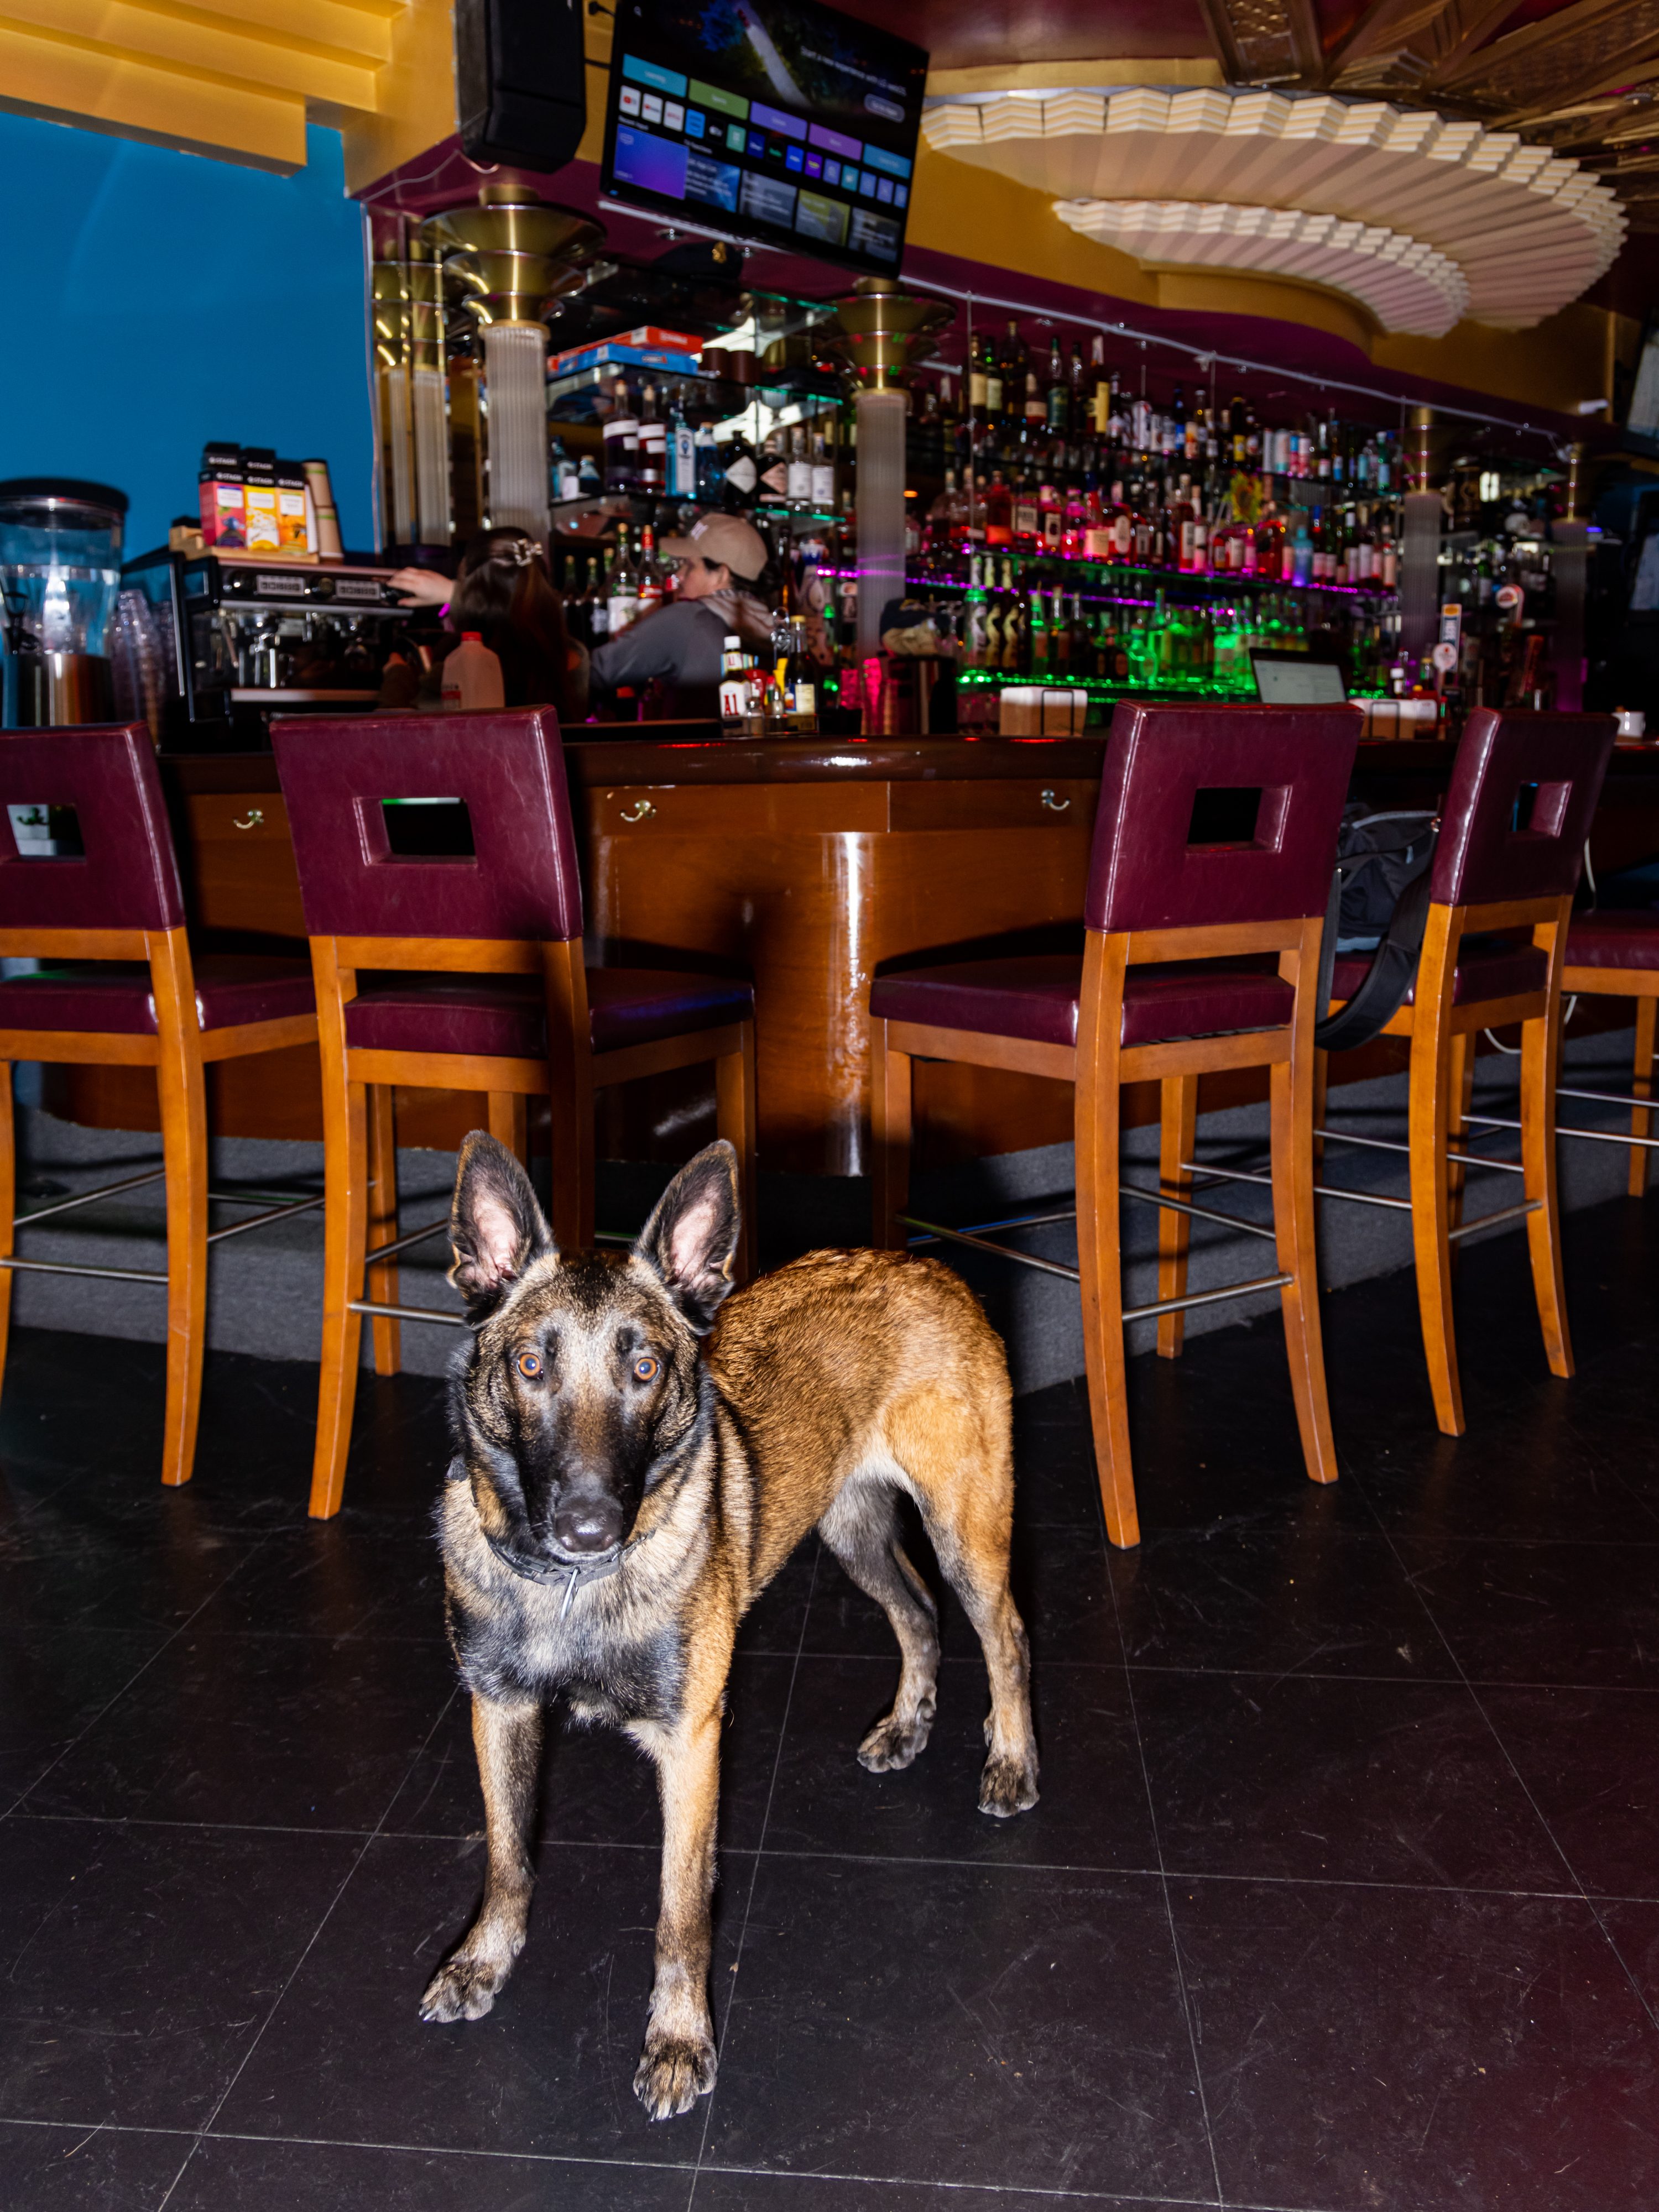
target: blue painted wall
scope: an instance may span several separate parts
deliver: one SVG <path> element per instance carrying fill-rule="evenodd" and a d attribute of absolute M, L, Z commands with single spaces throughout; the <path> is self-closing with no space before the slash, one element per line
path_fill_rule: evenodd
<path fill-rule="evenodd" d="M 7 210 L 9 306 L 0 353 L 0 477 L 54 472 L 111 483 L 129 494 L 128 556 L 164 543 L 171 517 L 195 508 L 200 449 L 210 437 L 275 447 L 283 457 L 328 459 L 348 548 L 372 546 L 373 427 L 367 362 L 362 213 L 345 196 L 339 134 L 312 127 L 306 171 L 290 178 L 0 112 L 0 205 Z"/>

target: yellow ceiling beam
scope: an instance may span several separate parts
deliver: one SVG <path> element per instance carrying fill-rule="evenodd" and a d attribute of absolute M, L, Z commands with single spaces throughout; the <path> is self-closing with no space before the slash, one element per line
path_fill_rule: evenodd
<path fill-rule="evenodd" d="M 233 27 L 193 8 L 152 4 L 150 0 L 0 0 L 0 20 L 129 58 L 268 94 L 288 94 L 348 108 L 373 108 L 376 103 L 375 68 L 367 61 L 328 52 L 286 33 Z"/>
<path fill-rule="evenodd" d="M 0 15 L 0 107 L 224 158 L 288 174 L 306 164 L 306 102 L 296 95 L 223 82 L 82 41 L 54 38 Z"/>
<path fill-rule="evenodd" d="M 389 57 L 392 22 L 404 12 L 406 0 L 197 0 L 198 15 L 256 30 L 269 30 L 344 53 L 355 53 L 379 64 Z"/>
<path fill-rule="evenodd" d="M 457 128 L 451 0 L 409 0 L 391 23 L 389 57 L 377 74 L 375 112 L 341 117 L 347 191 L 356 194 L 453 135 Z"/>

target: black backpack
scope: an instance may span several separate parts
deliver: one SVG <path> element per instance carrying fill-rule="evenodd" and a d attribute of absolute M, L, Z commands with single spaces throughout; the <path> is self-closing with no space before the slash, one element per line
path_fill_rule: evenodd
<path fill-rule="evenodd" d="M 1356 801 L 1345 808 L 1322 944 L 1316 1006 L 1328 1009 L 1339 939 L 1350 951 L 1375 948 L 1370 969 L 1341 1010 L 1316 1020 L 1315 1045 L 1327 1050 L 1352 1049 L 1378 1036 L 1403 1002 L 1415 975 L 1429 910 L 1430 868 L 1439 827 L 1438 815 L 1428 809 L 1369 813 Z"/>

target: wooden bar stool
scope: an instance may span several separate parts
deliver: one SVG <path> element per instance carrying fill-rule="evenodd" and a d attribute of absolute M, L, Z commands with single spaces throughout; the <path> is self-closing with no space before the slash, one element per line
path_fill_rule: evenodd
<path fill-rule="evenodd" d="M 1612 717 L 1476 710 L 1471 714 L 1455 757 L 1431 870 L 1429 915 L 1413 988 L 1383 1033 L 1410 1038 L 1408 1137 L 1408 1152 L 1410 1198 L 1403 1200 L 1321 1185 L 1322 1195 L 1409 1209 L 1425 1347 L 1437 1420 L 1443 1433 L 1460 1436 L 1465 1429 L 1451 1303 L 1453 1247 L 1463 1237 L 1504 1221 L 1525 1220 L 1536 1303 L 1551 1373 L 1565 1378 L 1574 1371 L 1560 1262 L 1555 1137 L 1563 968 L 1571 904 L 1613 739 Z M 1522 1025 L 1519 1121 L 1469 1114 L 1477 1033 L 1517 1022 Z M 1478 1164 L 1522 1176 L 1522 1201 L 1468 1222 L 1462 1218 L 1464 1176 Z M 1469 1127 L 1520 1130 L 1521 1164 L 1482 1161 L 1465 1139 Z M 1332 1006 L 1346 1003 L 1369 966 L 1366 955 L 1338 955 L 1333 972 Z M 1325 1127 L 1325 1142 L 1378 1142 Z"/>
<path fill-rule="evenodd" d="M 1650 910 L 1590 912 L 1573 916 L 1569 926 L 1562 982 L 1566 995 L 1628 997 L 1635 1001 L 1635 1048 L 1632 1098 L 1627 1101 L 1611 1094 L 1559 1086 L 1557 1097 L 1632 1105 L 1628 1194 L 1640 1197 L 1647 1189 L 1649 1156 L 1659 1143 L 1653 1134 L 1651 1100 L 1656 1054 L 1656 1017 L 1659 1015 L 1659 915 Z M 1558 1134 L 1595 1141 L 1614 1141 L 1606 1133 L 1563 1127 Z"/>
<path fill-rule="evenodd" d="M 211 955 L 191 959 L 174 849 L 149 729 L 137 724 L 0 734 L 0 955 L 50 963 L 43 971 L 0 981 L 0 1364 L 3 1367 L 15 1270 L 166 1285 L 167 1318 L 163 1483 L 183 1485 L 193 1472 L 204 1345 L 208 1246 L 225 1237 L 323 1203 L 319 1197 L 280 1205 L 210 1233 L 209 1203 L 266 1204 L 246 1194 L 209 1192 L 204 1066 L 211 1062 L 312 1042 L 317 1036 L 311 976 L 303 962 Z M 164 1166 L 16 1216 L 12 1061 L 142 1066 L 156 1069 Z M 165 1178 L 168 1263 L 165 1273 L 28 1260 L 15 1252 L 16 1230 Z M 14 811 L 61 810 L 58 825 L 80 852 L 27 858 L 13 828 Z"/>
<path fill-rule="evenodd" d="M 398 1237 L 392 1086 L 404 1085 L 483 1093 L 490 1132 L 524 1158 L 528 1099 L 550 1098 L 552 1131 L 551 1225 L 558 1244 L 571 1250 L 593 1243 L 593 1091 L 600 1086 L 709 1060 L 716 1064 L 718 1127 L 739 1154 L 744 1219 L 740 1273 L 753 1271 L 755 1122 L 753 994 L 749 982 L 690 974 L 586 967 L 576 848 L 556 719 L 549 709 L 430 716 L 277 720 L 272 738 L 291 829 L 316 986 L 323 1093 L 327 1201 L 319 1414 L 309 1511 L 327 1518 L 341 1505 L 365 1313 L 374 1317 L 376 1371 L 396 1372 L 400 1317 L 459 1326 L 459 1316 L 398 1304 L 392 1256 L 444 1229 L 447 1216 L 409 1237 Z M 388 830 L 388 804 L 453 801 L 465 807 L 474 850 L 451 857 L 394 854 Z"/>
<path fill-rule="evenodd" d="M 888 1249 L 902 1249 L 913 1231 L 996 1250 L 985 1236 L 919 1222 L 908 1213 L 913 1059 L 935 1059 L 1045 1074 L 1074 1084 L 1079 1268 L 1005 1250 L 1001 1255 L 1079 1280 L 1091 1419 L 1107 1528 L 1114 1545 L 1139 1540 L 1125 1402 L 1124 1323 L 1271 1288 L 1279 1290 L 1304 1462 L 1313 1480 L 1335 1480 L 1317 1309 L 1313 1234 L 1311 1079 L 1319 949 L 1340 818 L 1361 725 L 1355 709 L 1158 707 L 1119 710 L 1107 749 L 1087 895 L 1084 954 L 973 962 L 886 975 L 872 987 L 875 1236 Z M 1270 1068 L 1274 1227 L 1270 1231 L 1190 1203 L 1186 1170 L 1167 1155 L 1157 1193 L 1120 1178 L 1120 1089 L 1126 1083 L 1154 1079 L 1188 1158 L 1200 1074 L 1249 1066 Z M 1127 1313 L 1121 1303 L 1119 1197 L 1160 1206 L 1161 1216 L 1218 1219 L 1276 1243 L 1277 1273 L 1223 1290 L 1188 1295 L 1184 1247 L 1163 1249 L 1159 1300 Z M 1236 819 L 1220 834 L 1205 825 L 1217 807 Z"/>

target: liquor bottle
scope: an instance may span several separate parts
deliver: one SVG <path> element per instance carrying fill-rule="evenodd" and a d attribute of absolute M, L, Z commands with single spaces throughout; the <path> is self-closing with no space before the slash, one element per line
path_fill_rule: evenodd
<path fill-rule="evenodd" d="M 1038 682 L 1045 680 L 1050 673 L 1050 629 L 1045 615 L 1043 593 L 1039 588 L 1029 592 L 1026 626 L 1028 643 L 1027 665 L 1030 674 Z"/>
<path fill-rule="evenodd" d="M 636 602 L 636 618 L 642 617 L 661 605 L 665 596 L 665 586 L 661 570 L 655 558 L 654 534 L 651 526 L 646 525 L 641 532 L 641 551 L 637 571 Z"/>
<path fill-rule="evenodd" d="M 754 449 L 740 430 L 726 444 L 720 492 L 721 507 L 727 513 L 747 514 L 756 504 L 760 471 Z"/>
<path fill-rule="evenodd" d="M 1067 418 L 1070 435 L 1074 439 L 1081 438 L 1090 428 L 1090 407 L 1088 385 L 1080 342 L 1074 337 L 1070 351 L 1067 370 Z"/>
<path fill-rule="evenodd" d="M 636 488 L 643 496 L 660 500 L 666 488 L 666 424 L 658 416 L 656 388 L 649 382 L 643 386 L 638 426 L 638 464 Z"/>
<path fill-rule="evenodd" d="M 791 505 L 805 508 L 811 507 L 812 495 L 812 464 L 806 449 L 806 434 L 803 425 L 798 424 L 792 428 L 787 471 L 787 496 Z"/>
<path fill-rule="evenodd" d="M 836 473 L 832 447 L 822 430 L 814 433 L 811 477 L 811 499 L 813 508 L 819 514 L 833 514 L 836 501 Z"/>
<path fill-rule="evenodd" d="M 629 400 L 626 380 L 620 377 L 614 380 L 612 409 L 603 428 L 604 487 L 606 495 L 631 495 L 637 483 L 639 459 L 639 422 Z"/>
<path fill-rule="evenodd" d="M 983 343 L 982 360 L 985 397 L 985 419 L 988 424 L 994 424 L 1002 417 L 1005 407 L 1005 381 L 1001 360 L 988 337 Z"/>
<path fill-rule="evenodd" d="M 627 525 L 618 526 L 617 555 L 607 577 L 605 593 L 608 613 L 605 634 L 612 640 L 623 633 L 636 617 L 639 606 L 639 578 L 629 555 Z"/>
<path fill-rule="evenodd" d="M 1006 549 L 1012 543 L 1013 535 L 1013 498 L 1000 469 L 994 471 L 984 497 L 985 526 L 985 544 L 989 547 Z"/>
<path fill-rule="evenodd" d="M 963 660 L 966 668 L 979 669 L 986 665 L 988 596 L 981 579 L 981 564 L 978 556 L 970 556 L 969 565 L 969 582 L 965 598 L 965 617 L 963 641 Z"/>
<path fill-rule="evenodd" d="M 1013 495 L 1012 541 L 1015 550 L 1029 556 L 1040 549 L 1040 514 L 1039 492 L 1036 481 L 1029 472 L 1023 477 Z"/>
<path fill-rule="evenodd" d="M 600 564 L 596 558 L 593 567 L 593 580 L 586 599 L 586 641 L 592 648 L 605 643 L 609 635 L 610 617 L 607 587 L 600 574 Z"/>
<path fill-rule="evenodd" d="M 554 503 L 562 504 L 574 501 L 580 496 L 579 465 L 566 452 L 562 441 L 556 437 L 552 440 L 550 450 L 550 490 Z"/>
<path fill-rule="evenodd" d="M 748 665 L 740 635 L 730 633 L 724 637 L 719 696 L 720 714 L 725 734 L 735 737 L 742 733 L 747 709 Z"/>
<path fill-rule="evenodd" d="M 1111 377 L 1104 364 L 1103 337 L 1097 332 L 1091 337 L 1088 415 L 1089 423 L 1097 439 L 1109 440 L 1112 427 Z"/>
<path fill-rule="evenodd" d="M 787 500 L 788 487 L 788 462 L 780 432 L 775 429 L 767 434 L 758 460 L 758 501 L 764 505 L 781 504 Z"/>
<path fill-rule="evenodd" d="M 668 439 L 668 496 L 672 499 L 690 501 L 698 498 L 698 456 L 696 436 L 684 413 L 683 388 L 677 386 L 673 394 Z"/>
<path fill-rule="evenodd" d="M 969 350 L 968 392 L 969 417 L 975 425 L 983 425 L 988 415 L 987 351 L 986 342 L 982 334 L 975 334 Z"/>
<path fill-rule="evenodd" d="M 1046 426 L 1051 434 L 1063 438 L 1072 427 L 1072 388 L 1066 376 L 1059 335 L 1055 333 L 1051 340 L 1045 412 Z"/>
<path fill-rule="evenodd" d="M 1016 319 L 1009 319 L 1006 338 L 1000 352 L 1002 382 L 1002 414 L 1005 418 L 1017 424 L 1024 416 L 1029 356 Z"/>

